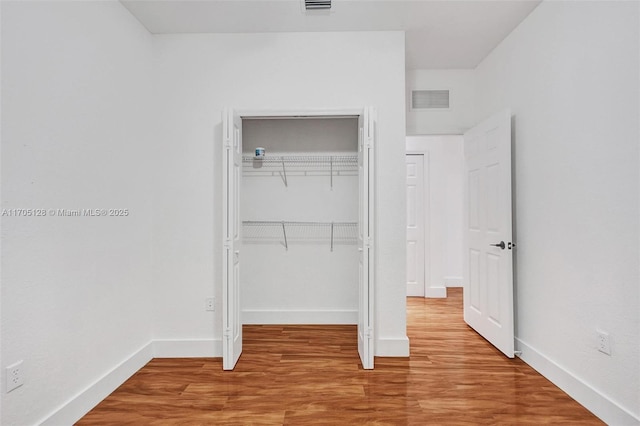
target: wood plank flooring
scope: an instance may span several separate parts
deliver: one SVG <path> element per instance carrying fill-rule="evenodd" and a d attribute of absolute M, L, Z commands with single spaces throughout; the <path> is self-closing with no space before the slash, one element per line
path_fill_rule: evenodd
<path fill-rule="evenodd" d="M 411 343 L 411 358 L 376 358 L 375 371 L 362 371 L 358 359 L 355 326 L 244 326 L 244 350 L 235 371 L 223 372 L 221 359 L 154 359 L 80 420 L 77 425 L 197 425 L 220 424 L 247 425 L 365 424 L 378 425 L 438 425 L 603 424 L 596 417 L 520 360 L 509 360 L 468 327 L 462 319 L 462 289 L 449 289 L 448 299 L 408 298 L 408 333 Z"/>

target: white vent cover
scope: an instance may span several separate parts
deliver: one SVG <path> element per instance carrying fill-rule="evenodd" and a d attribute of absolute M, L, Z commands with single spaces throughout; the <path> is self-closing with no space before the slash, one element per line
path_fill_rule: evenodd
<path fill-rule="evenodd" d="M 305 8 L 308 10 L 329 9 L 331 8 L 331 0 L 305 0 Z"/>
<path fill-rule="evenodd" d="M 412 109 L 447 109 L 450 107 L 449 100 L 449 90 L 414 90 L 412 93 Z"/>

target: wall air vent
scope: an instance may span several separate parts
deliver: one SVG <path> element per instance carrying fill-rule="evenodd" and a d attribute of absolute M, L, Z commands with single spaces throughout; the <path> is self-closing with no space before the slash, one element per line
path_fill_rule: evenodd
<path fill-rule="evenodd" d="M 412 109 L 447 109 L 450 107 L 449 98 L 449 90 L 412 90 Z"/>
<path fill-rule="evenodd" d="M 308 10 L 331 9 L 331 0 L 305 0 L 305 9 Z"/>

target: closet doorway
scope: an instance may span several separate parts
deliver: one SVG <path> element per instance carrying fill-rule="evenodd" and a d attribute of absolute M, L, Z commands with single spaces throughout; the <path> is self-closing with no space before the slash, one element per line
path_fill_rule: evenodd
<path fill-rule="evenodd" d="M 373 108 L 342 111 L 251 112 L 237 113 L 230 109 L 223 111 L 222 173 L 223 177 L 223 295 L 223 369 L 232 371 L 242 352 L 242 324 L 330 323 L 357 324 L 358 351 L 364 369 L 373 369 L 374 248 L 373 219 L 375 121 Z"/>

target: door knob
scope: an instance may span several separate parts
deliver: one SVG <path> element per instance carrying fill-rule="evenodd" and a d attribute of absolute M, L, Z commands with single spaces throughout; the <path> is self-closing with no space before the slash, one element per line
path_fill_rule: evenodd
<path fill-rule="evenodd" d="M 501 248 L 503 250 L 504 250 L 506 246 L 505 245 L 504 241 L 499 242 L 501 243 L 495 244 L 490 244 L 491 246 L 495 246 Z"/>

